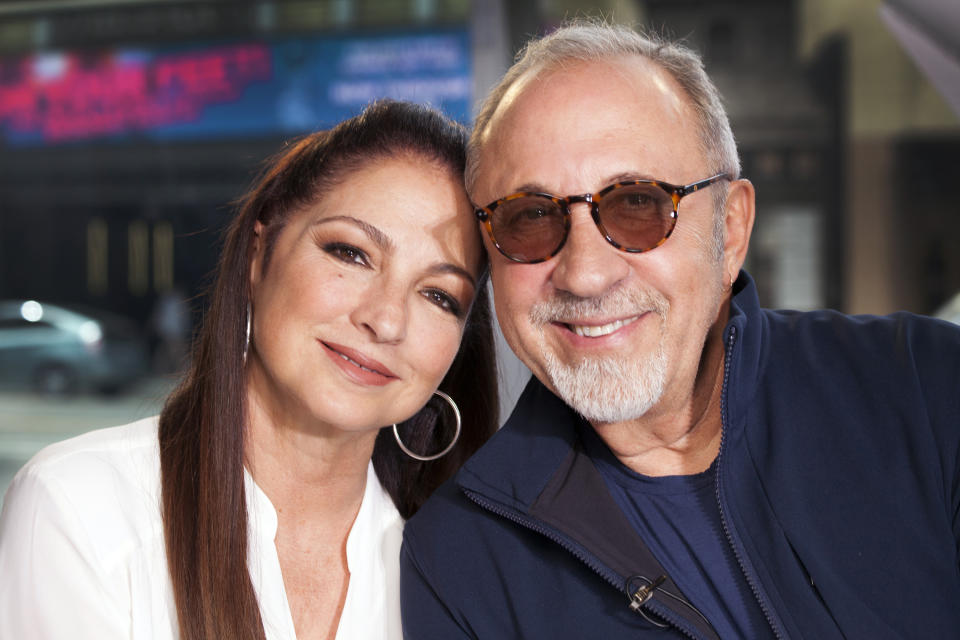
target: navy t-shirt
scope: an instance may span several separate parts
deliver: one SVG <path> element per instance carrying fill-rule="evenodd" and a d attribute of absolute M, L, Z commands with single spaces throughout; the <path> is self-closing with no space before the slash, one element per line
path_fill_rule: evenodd
<path fill-rule="evenodd" d="M 724 532 L 715 491 L 715 462 L 706 472 L 683 476 L 647 477 L 632 471 L 619 461 L 589 425 L 582 425 L 580 434 L 587 453 L 604 479 L 613 497 L 663 567 L 685 596 L 707 619 L 722 638 L 766 638 L 774 635 L 747 582 Z"/>

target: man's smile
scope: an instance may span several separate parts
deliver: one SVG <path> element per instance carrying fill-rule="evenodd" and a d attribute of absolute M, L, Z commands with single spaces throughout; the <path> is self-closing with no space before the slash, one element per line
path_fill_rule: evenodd
<path fill-rule="evenodd" d="M 593 338 L 600 337 L 608 335 L 633 322 L 639 318 L 639 316 L 633 316 L 628 318 L 617 320 L 601 325 L 590 325 L 566 324 L 567 328 L 572 332 L 579 336 Z"/>

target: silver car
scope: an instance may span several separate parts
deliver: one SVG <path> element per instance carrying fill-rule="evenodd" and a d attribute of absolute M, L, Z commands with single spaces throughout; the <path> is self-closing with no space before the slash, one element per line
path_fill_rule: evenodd
<path fill-rule="evenodd" d="M 132 322 L 125 318 L 97 310 L 75 309 L 32 300 L 0 300 L 0 385 L 8 387 L 31 388 L 42 393 L 59 394 L 91 390 L 114 392 L 144 376 L 148 370 L 149 359 L 145 342 Z"/>

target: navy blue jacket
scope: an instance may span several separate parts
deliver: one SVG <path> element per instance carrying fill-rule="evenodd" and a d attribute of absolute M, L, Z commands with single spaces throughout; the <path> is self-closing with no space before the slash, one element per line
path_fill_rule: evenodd
<path fill-rule="evenodd" d="M 832 312 L 774 312 L 760 308 L 753 282 L 744 272 L 737 282 L 725 334 L 725 370 L 722 400 L 723 433 L 717 468 L 716 493 L 728 539 L 776 637 L 825 640 L 844 638 L 960 638 L 960 329 L 949 324 L 906 314 L 883 317 L 851 317 Z M 536 380 L 530 382 L 508 423 L 406 525 L 401 562 L 401 596 L 405 637 L 417 639 L 478 638 L 717 638 L 716 633 L 670 579 L 620 511 L 576 437 L 577 415 Z"/>

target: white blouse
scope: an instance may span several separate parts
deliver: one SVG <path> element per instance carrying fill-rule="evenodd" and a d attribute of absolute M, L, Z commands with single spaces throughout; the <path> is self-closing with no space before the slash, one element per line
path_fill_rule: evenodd
<path fill-rule="evenodd" d="M 166 560 L 160 505 L 160 471 L 156 416 L 124 426 L 94 431 L 43 449 L 17 474 L 6 494 L 0 522 L 0 640 L 64 640 L 168 640 L 178 638 L 176 611 Z M 401 639 L 399 600 L 399 557 L 403 520 L 377 478 L 370 463 L 362 504 L 347 540 L 349 586 L 336 637 L 340 639 Z M 268 640 L 296 640 L 275 543 L 277 516 L 272 504 L 247 472 L 246 487 L 250 539 L 248 565 Z"/>

